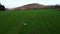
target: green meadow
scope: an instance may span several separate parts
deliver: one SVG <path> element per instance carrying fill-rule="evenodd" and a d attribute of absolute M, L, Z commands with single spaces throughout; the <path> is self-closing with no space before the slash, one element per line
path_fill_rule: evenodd
<path fill-rule="evenodd" d="M 58 11 L 54 9 L 39 9 L 41 10 L 37 9 L 35 10 L 16 10 L 4 11 L 0 11 L 0 34 L 60 34 L 60 11 Z M 24 26 L 24 23 L 28 24 Z"/>

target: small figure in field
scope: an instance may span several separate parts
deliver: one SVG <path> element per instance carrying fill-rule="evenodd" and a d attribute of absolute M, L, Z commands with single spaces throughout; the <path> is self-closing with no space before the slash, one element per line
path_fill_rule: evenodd
<path fill-rule="evenodd" d="M 28 24 L 24 23 L 24 26 Z"/>

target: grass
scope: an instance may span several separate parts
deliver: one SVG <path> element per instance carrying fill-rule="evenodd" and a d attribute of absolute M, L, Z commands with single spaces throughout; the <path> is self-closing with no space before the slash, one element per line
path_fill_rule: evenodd
<path fill-rule="evenodd" d="M 60 34 L 60 12 L 53 9 L 41 9 L 39 10 L 23 10 L 9 11 L 4 11 L 0 12 L 0 34 Z M 22 24 L 27 23 L 27 25 L 25 26 Z"/>

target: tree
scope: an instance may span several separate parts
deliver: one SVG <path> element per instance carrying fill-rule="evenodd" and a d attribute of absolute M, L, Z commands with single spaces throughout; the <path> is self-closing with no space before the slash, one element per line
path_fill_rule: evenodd
<path fill-rule="evenodd" d="M 59 11 L 60 11 L 60 5 L 58 3 L 56 6 L 55 4 L 55 8 Z"/>
<path fill-rule="evenodd" d="M 0 11 L 4 11 L 5 10 L 5 6 L 0 3 Z"/>
<path fill-rule="evenodd" d="M 60 8 L 60 5 L 58 4 L 54 6 L 56 7 L 54 8 L 58 8 L 56 9 Z"/>

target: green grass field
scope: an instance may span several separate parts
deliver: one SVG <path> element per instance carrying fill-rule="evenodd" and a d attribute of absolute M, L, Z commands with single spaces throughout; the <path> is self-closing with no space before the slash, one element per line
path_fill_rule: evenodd
<path fill-rule="evenodd" d="M 9 11 L 0 11 L 0 34 L 60 34 L 60 12 L 53 9 L 43 9 L 39 10 L 21 10 L 11 11 L 13 10 Z M 25 26 L 22 24 L 27 23 L 27 25 Z"/>

